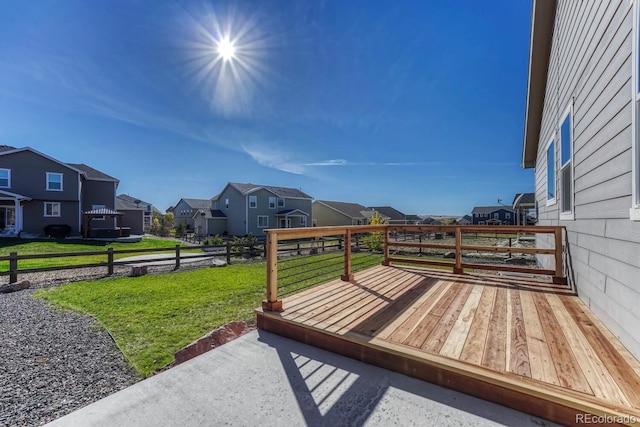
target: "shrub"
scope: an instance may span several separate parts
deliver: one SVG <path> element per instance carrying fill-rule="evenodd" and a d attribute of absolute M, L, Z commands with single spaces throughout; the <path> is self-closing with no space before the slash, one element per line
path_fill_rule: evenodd
<path fill-rule="evenodd" d="M 222 238 L 218 235 L 212 237 L 208 237 L 203 241 L 203 245 L 208 246 L 216 246 L 221 245 L 224 243 Z"/>
<path fill-rule="evenodd" d="M 373 232 L 363 238 L 363 240 L 368 249 L 372 251 L 381 251 L 383 247 L 384 243 L 384 232 Z M 371 217 L 369 221 L 369 225 L 376 225 L 385 224 L 384 220 L 378 212 L 375 212 Z"/>

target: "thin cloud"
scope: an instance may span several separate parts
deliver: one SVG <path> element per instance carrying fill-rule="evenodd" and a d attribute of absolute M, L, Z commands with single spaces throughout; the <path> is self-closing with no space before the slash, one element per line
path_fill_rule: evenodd
<path fill-rule="evenodd" d="M 423 166 L 448 165 L 454 165 L 458 166 L 469 165 L 494 166 L 517 166 L 520 164 L 516 162 L 435 162 L 437 161 L 431 162 L 353 162 L 343 159 L 333 159 L 307 163 L 303 166 L 327 167 L 336 166 L 386 166 L 390 167 Z"/>
<path fill-rule="evenodd" d="M 304 165 L 290 161 L 289 155 L 284 154 L 280 151 L 269 147 L 255 145 L 250 147 L 243 144 L 242 148 L 244 152 L 261 165 L 267 167 L 294 174 L 301 175 L 305 172 Z"/>

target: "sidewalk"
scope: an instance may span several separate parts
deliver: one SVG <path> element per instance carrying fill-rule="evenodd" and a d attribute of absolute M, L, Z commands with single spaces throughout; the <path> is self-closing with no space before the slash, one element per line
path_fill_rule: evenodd
<path fill-rule="evenodd" d="M 187 426 L 237 425 L 246 426 L 390 426 L 428 426 L 495 425 L 532 426 L 551 425 L 544 420 L 463 394 L 366 364 L 258 330 L 176 367 L 147 379 L 49 424 L 53 426 Z"/>

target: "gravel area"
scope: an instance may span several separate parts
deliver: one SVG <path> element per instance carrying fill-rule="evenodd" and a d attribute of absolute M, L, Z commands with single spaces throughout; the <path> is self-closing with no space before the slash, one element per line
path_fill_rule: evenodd
<path fill-rule="evenodd" d="M 42 425 L 137 382 L 142 379 L 128 364 L 108 333 L 93 318 L 68 311 L 57 310 L 45 301 L 33 298 L 33 289 L 7 294 L 0 294 L 0 386 L 0 426 L 23 426 Z"/>

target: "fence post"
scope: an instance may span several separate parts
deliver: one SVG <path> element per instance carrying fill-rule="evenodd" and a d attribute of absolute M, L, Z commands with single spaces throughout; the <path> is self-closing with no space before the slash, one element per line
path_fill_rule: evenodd
<path fill-rule="evenodd" d="M 180 245 L 176 245 L 176 249 L 175 247 L 176 253 L 176 259 L 175 268 L 176 270 L 180 268 Z"/>
<path fill-rule="evenodd" d="M 460 227 L 456 227 L 455 230 L 455 261 L 454 274 L 463 274 L 463 270 L 461 264 L 462 252 L 461 254 L 462 239 L 462 235 Z"/>
<path fill-rule="evenodd" d="M 422 246 L 420 246 L 419 249 L 419 256 L 422 256 L 423 254 L 423 250 Z M 419 237 L 419 244 L 421 245 L 422 243 L 422 232 L 420 232 Z"/>
<path fill-rule="evenodd" d="M 384 226 L 384 259 L 382 263 L 382 265 L 386 266 L 390 266 L 391 264 L 389 260 L 389 230 L 388 226 Z M 396 242 L 397 240 L 397 234 L 396 236 Z"/>
<path fill-rule="evenodd" d="M 226 250 L 227 264 L 231 264 L 231 241 L 227 241 L 226 244 Z M 266 249 L 265 250 L 266 252 Z"/>
<path fill-rule="evenodd" d="M 557 284 L 566 284 L 567 280 L 563 273 L 563 243 L 562 239 L 563 235 L 563 227 L 556 227 L 554 231 L 555 248 L 555 273 L 553 278 L 553 282 Z"/>
<path fill-rule="evenodd" d="M 266 288 L 267 298 L 262 303 L 263 310 L 270 311 L 283 311 L 282 300 L 278 300 L 277 266 L 278 248 L 278 238 L 276 232 L 272 231 L 267 231 L 267 239 L 266 243 L 267 251 L 267 290 Z"/>
<path fill-rule="evenodd" d="M 300 243 L 297 243 L 297 254 L 298 256 L 301 255 L 300 250 Z"/>
<path fill-rule="evenodd" d="M 16 252 L 11 252 L 10 255 L 9 265 L 10 275 L 9 282 L 12 283 L 16 283 L 18 279 L 18 253 Z"/>
<path fill-rule="evenodd" d="M 107 251 L 108 263 L 108 274 L 109 276 L 113 275 L 114 271 L 114 259 L 113 248 L 109 247 Z"/>
<path fill-rule="evenodd" d="M 512 246 L 512 239 L 513 238 L 509 237 L 509 248 L 513 247 Z M 510 250 L 508 253 L 508 257 L 509 259 L 512 258 L 512 253 Z"/>
<path fill-rule="evenodd" d="M 347 229 L 345 234 L 344 257 L 344 274 L 340 276 L 342 281 L 351 281 L 355 278 L 351 270 L 351 230 Z"/>

